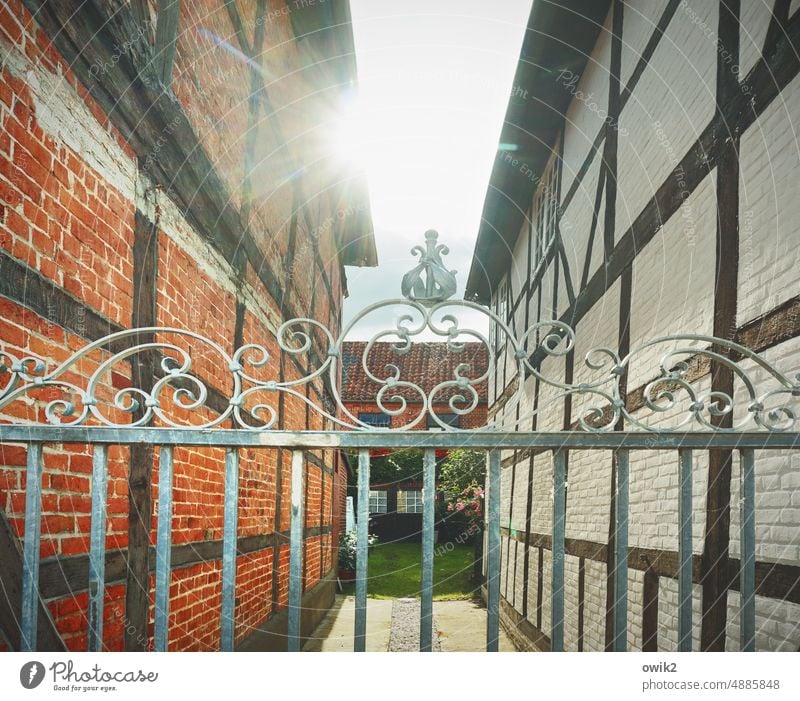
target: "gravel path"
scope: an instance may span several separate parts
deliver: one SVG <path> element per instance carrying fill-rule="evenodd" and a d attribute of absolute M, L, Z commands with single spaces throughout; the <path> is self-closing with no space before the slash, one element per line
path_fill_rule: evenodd
<path fill-rule="evenodd" d="M 402 598 L 393 601 L 392 608 L 390 637 L 388 651 L 393 652 L 402 652 L 419 651 L 419 635 L 421 604 L 419 599 L 411 598 Z M 434 617 L 433 626 L 434 634 L 432 644 L 432 651 L 442 651 L 437 632 L 436 621 Z"/>

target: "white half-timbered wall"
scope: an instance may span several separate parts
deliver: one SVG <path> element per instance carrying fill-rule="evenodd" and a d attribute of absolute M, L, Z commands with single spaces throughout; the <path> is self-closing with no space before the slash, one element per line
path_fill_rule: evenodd
<path fill-rule="evenodd" d="M 613 5 L 579 83 L 564 86 L 574 93 L 561 134 L 526 215 L 508 270 L 496 286 L 491 306 L 519 331 L 539 320 L 563 318 L 592 275 L 603 274 L 605 239 L 616 246 L 664 182 L 672 178 L 686 190 L 683 202 L 636 254 L 628 271 L 608 284 L 604 293 L 578 321 L 573 382 L 587 381 L 592 373 L 582 364 L 586 351 L 596 346 L 621 347 L 620 319 L 630 319 L 630 349 L 653 337 L 679 333 L 714 335 L 715 279 L 719 181 L 718 165 L 692 185 L 691 174 L 678 166 L 715 119 L 718 63 L 723 62 L 739 81 L 774 53 L 774 45 L 765 46 L 772 17 L 772 0 L 742 1 L 739 56 L 724 56 L 715 39 L 720 28 L 719 7 L 708 0 L 637 0 Z M 800 368 L 797 314 L 787 310 L 800 293 L 800 202 L 797 191 L 800 161 L 796 116 L 800 113 L 800 76 L 795 75 L 775 98 L 763 107 L 755 99 L 756 118 L 738 134 L 738 276 L 734 278 L 735 319 L 724 335 L 746 344 L 762 319 L 770 319 L 784 331 L 758 351 L 787 372 Z M 552 467 L 550 454 L 517 457 L 510 451 L 504 453 L 502 519 L 504 525 L 501 596 L 545 635 L 549 634 L 550 552 L 531 544 L 526 558 L 525 541 L 536 542 L 529 534 L 550 534 L 552 513 Z M 757 560 L 800 566 L 800 455 L 775 451 L 757 458 Z M 678 551 L 678 453 L 632 452 L 631 457 L 630 546 Z M 569 457 L 566 537 L 603 544 L 608 543 L 611 496 L 611 457 L 599 462 L 595 453 L 573 451 Z M 616 180 L 614 231 L 605 232 L 608 188 L 598 189 L 605 138 L 593 152 L 592 144 L 607 122 L 615 7 L 622 8 L 621 71 L 623 102 L 617 126 L 618 148 L 610 157 Z M 758 650 L 797 650 L 800 645 L 800 604 L 756 596 Z M 606 638 L 606 564 L 586 558 L 583 563 L 583 650 L 603 650 Z M 677 648 L 677 580 L 658 578 L 658 650 Z M 578 650 L 579 558 L 566 555 L 565 647 Z M 503 392 L 514 379 L 514 362 L 506 347 L 496 348 L 497 371 L 490 386 L 490 409 L 510 425 L 516 412 L 505 406 Z M 704 549 L 708 455 L 696 455 L 694 477 L 694 548 L 697 555 Z M 632 568 L 629 579 L 629 646 L 642 648 L 643 571 Z M 562 430 L 574 422 L 587 401 L 575 398 L 568 418 L 561 400 L 538 417 L 535 430 Z M 630 368 L 629 392 L 656 377 L 661 347 L 640 355 Z M 543 224 L 559 237 L 565 255 L 554 255 L 538 283 L 526 289 L 539 267 Z M 734 457 L 731 490 L 730 556 L 738 557 L 738 458 Z M 728 592 L 726 650 L 738 649 L 738 593 Z M 700 649 L 702 587 L 694 585 L 694 649 Z M 547 358 L 541 368 L 543 375 L 563 381 L 567 359 Z M 549 223 L 539 214 L 550 192 L 559 199 L 560 215 Z M 670 17 L 652 55 L 642 55 L 658 23 Z M 536 383 L 528 377 L 522 413 L 532 407 Z M 647 62 L 627 100 L 623 95 L 640 60 Z M 537 401 L 542 408 L 557 391 L 541 384 Z M 736 265 L 736 252 L 723 247 L 721 266 Z M 793 1 L 787 22 L 776 35 L 800 21 Z M 723 149 L 732 135 L 721 132 L 711 141 Z M 577 187 L 576 175 L 588 157 L 591 164 Z M 589 244 L 593 213 L 597 220 L 591 251 Z M 709 374 L 699 379 L 696 386 L 710 388 Z"/>

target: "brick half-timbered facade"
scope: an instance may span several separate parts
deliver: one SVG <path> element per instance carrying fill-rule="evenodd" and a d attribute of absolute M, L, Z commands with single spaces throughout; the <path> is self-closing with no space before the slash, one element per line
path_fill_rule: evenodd
<path fill-rule="evenodd" d="M 275 362 L 263 371 L 272 379 L 299 378 L 323 351 L 317 338 L 312 352 L 295 361 L 279 352 L 275 331 L 286 317 L 313 317 L 337 333 L 346 286 L 344 265 L 375 265 L 376 257 L 364 180 L 335 160 L 329 135 L 340 105 L 356 79 L 348 2 L 334 0 L 315 6 L 273 0 L 180 2 L 1 0 L 0 15 L 0 348 L 57 365 L 75 350 L 110 333 L 135 327 L 172 326 L 200 333 L 229 352 L 249 342 L 264 345 Z M 169 650 L 213 650 L 219 648 L 224 450 L 180 448 L 175 451 Z M 104 650 L 143 650 L 152 646 L 154 542 L 158 464 L 151 446 L 112 447 L 109 468 Z M 236 641 L 251 648 L 283 646 L 289 560 L 288 451 L 242 451 L 240 467 Z M 91 447 L 64 443 L 45 448 L 42 506 L 40 649 L 87 649 L 87 554 L 89 550 Z M 334 450 L 309 451 L 306 470 L 304 587 L 308 612 L 302 629 L 310 630 L 333 599 L 336 546 L 347 480 L 345 463 Z M 25 498 L 25 448 L 0 445 L 0 580 L 0 646 L 13 649 L 19 645 L 20 552 Z M 226 409 L 231 375 L 199 343 L 194 346 L 192 371 L 211 389 L 202 421 Z M 144 353 L 116 366 L 101 390 L 105 396 L 130 386 L 153 387 L 158 361 Z M 328 426 L 299 400 L 281 398 L 277 410 L 279 423 L 290 430 Z M 41 400 L 15 407 L 13 419 L 43 418 Z M 79 367 L 78 375 L 88 376 L 109 353 L 97 349 Z M 330 396 L 322 381 L 306 385 L 309 398 L 321 404 Z"/>

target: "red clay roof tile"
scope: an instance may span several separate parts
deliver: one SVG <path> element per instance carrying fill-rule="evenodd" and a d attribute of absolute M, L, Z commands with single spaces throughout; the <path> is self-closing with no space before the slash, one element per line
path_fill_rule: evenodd
<path fill-rule="evenodd" d="M 468 365 L 461 372 L 462 376 L 474 379 L 483 376 L 488 370 L 488 353 L 484 344 L 477 342 L 464 343 L 464 348 L 460 353 L 449 349 L 446 342 L 415 343 L 407 353 L 401 354 L 397 351 L 398 342 L 377 342 L 372 346 L 367 359 L 367 367 L 374 376 L 382 379 L 392 376 L 394 371 L 386 366 L 395 365 L 400 371 L 399 380 L 411 382 L 420 386 L 424 391 L 429 392 L 438 384 L 456 378 L 456 368 L 461 364 Z M 363 401 L 374 401 L 377 393 L 382 386 L 371 379 L 364 370 L 362 359 L 367 345 L 367 341 L 352 341 L 343 343 L 342 356 L 342 397 L 344 402 Z M 400 387 L 398 393 L 409 401 L 419 401 L 419 395 L 410 389 Z M 437 400 L 445 401 L 458 392 L 457 387 L 444 389 L 435 396 Z M 475 386 L 482 404 L 487 401 L 487 383 L 484 381 Z"/>

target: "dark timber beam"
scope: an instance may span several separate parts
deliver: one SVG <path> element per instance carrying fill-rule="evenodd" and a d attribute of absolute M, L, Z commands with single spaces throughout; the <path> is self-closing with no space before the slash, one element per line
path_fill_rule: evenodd
<path fill-rule="evenodd" d="M 642 629 L 642 652 L 658 652 L 658 606 L 659 578 L 649 567 L 644 571 L 643 594 Z"/>
<path fill-rule="evenodd" d="M 150 535 L 152 519 L 152 491 L 153 445 L 137 444 L 129 448 L 128 501 L 128 566 L 126 572 L 126 625 L 124 631 L 125 651 L 147 651 L 149 636 L 148 632 L 150 595 Z M 158 230 L 158 216 L 155 222 L 150 222 L 145 215 L 137 210 L 135 216 L 133 255 L 133 309 L 132 324 L 134 328 L 155 326 L 157 322 Z M 131 369 L 133 385 L 147 392 L 152 391 L 156 374 L 155 353 L 138 353 L 131 357 Z M 155 334 L 149 333 L 136 338 L 138 344 L 153 342 Z M 145 408 L 141 408 L 134 418 L 140 418 Z M 158 192 L 150 191 L 151 197 L 158 197 Z"/>
<path fill-rule="evenodd" d="M 766 561 L 756 561 L 756 594 L 768 598 L 800 604 L 800 565 Z M 679 563 L 677 551 L 635 547 L 628 547 L 628 565 L 630 569 L 644 572 L 650 569 L 656 576 L 677 579 Z M 581 539 L 565 538 L 565 553 L 570 556 L 603 563 L 608 561 L 608 548 L 607 544 Z M 732 591 L 739 591 L 739 559 L 731 557 L 728 562 L 726 580 L 727 588 Z M 530 533 L 530 545 L 544 550 L 552 550 L 552 538 L 550 534 L 538 533 Z M 701 555 L 693 555 L 693 583 L 701 584 Z M 501 536 L 521 542 L 525 541 L 525 534 L 501 526 Z"/>
<path fill-rule="evenodd" d="M 159 0 L 154 52 L 155 67 L 163 85 L 167 88 L 171 88 L 173 68 L 176 50 L 176 42 L 180 16 L 180 0 Z"/>
<path fill-rule="evenodd" d="M 717 116 L 715 120 L 719 125 L 717 171 L 717 214 L 715 283 L 713 333 L 716 337 L 731 340 L 735 337 L 738 289 L 739 243 L 739 125 L 726 119 L 723 107 L 735 98 L 740 89 L 737 75 L 730 68 L 739 63 L 740 0 L 722 0 L 719 6 L 718 39 L 720 49 L 717 53 Z M 702 606 L 701 651 L 724 651 L 726 642 L 728 569 L 730 534 L 730 501 L 733 454 L 731 450 L 710 450 L 706 495 L 705 537 L 702 558 Z M 730 367 L 711 360 L 711 391 L 734 397 L 734 375 Z M 712 416 L 711 421 L 715 426 L 730 428 L 734 425 L 732 412 L 724 416 Z M 730 353 L 724 348 L 713 348 L 722 355 L 730 357 Z M 732 62 L 726 62 L 724 56 L 733 56 Z"/>
<path fill-rule="evenodd" d="M 244 30 L 244 25 L 235 0 L 225 0 L 225 6 L 237 37 L 241 49 L 249 58 L 254 58 L 260 54 L 261 45 L 255 53 Z M 265 4 L 265 0 L 258 0 L 257 17 L 262 21 L 256 23 L 256 31 L 263 37 L 263 31 L 264 21 L 263 8 Z M 255 38 L 254 45 L 259 41 Z"/>
<path fill-rule="evenodd" d="M 602 165 L 605 187 L 605 202 L 603 244 L 605 268 L 612 254 L 615 240 L 618 150 L 618 134 L 617 127 L 619 123 L 621 82 L 620 78 L 624 5 L 622 0 L 614 0 L 613 7 L 610 67 L 609 74 L 608 119 Z M 614 583 L 616 564 L 614 559 L 615 543 L 617 457 L 615 452 L 611 458 L 608 545 L 608 554 L 606 578 L 605 651 L 612 651 L 614 639 L 613 626 L 615 604 L 614 593 Z M 617 346 L 620 357 L 626 357 L 630 348 L 630 327 L 632 275 L 630 266 L 623 272 L 618 311 L 618 333 Z M 625 401 L 627 390 L 627 376 L 622 376 L 619 384 L 620 398 Z M 624 431 L 624 422 L 621 416 L 614 430 Z"/>
<path fill-rule="evenodd" d="M 20 650 L 21 628 L 22 572 L 23 562 L 18 539 L 13 532 L 4 512 L 0 508 L 0 583 L 0 628 L 12 650 Z M 39 601 L 37 620 L 37 649 L 41 651 L 56 652 L 67 651 L 47 608 Z"/>
<path fill-rule="evenodd" d="M 88 590 L 88 554 L 69 556 L 59 556 L 42 560 L 40 567 L 40 591 L 43 599 L 58 599 L 68 596 L 73 596 Z M 222 560 L 223 542 L 219 540 L 209 541 L 185 543 L 171 547 L 171 566 L 174 571 L 200 563 Z M 244 555 L 263 551 L 277 545 L 289 543 L 289 530 L 267 534 L 238 537 L 236 546 L 237 554 Z M 123 549 L 107 550 L 105 562 L 105 585 L 117 584 L 126 581 L 129 550 Z M 330 533 L 330 526 L 305 527 L 304 539 L 314 538 Z M 150 553 L 148 575 L 155 571 L 155 548 L 149 547 Z"/>

